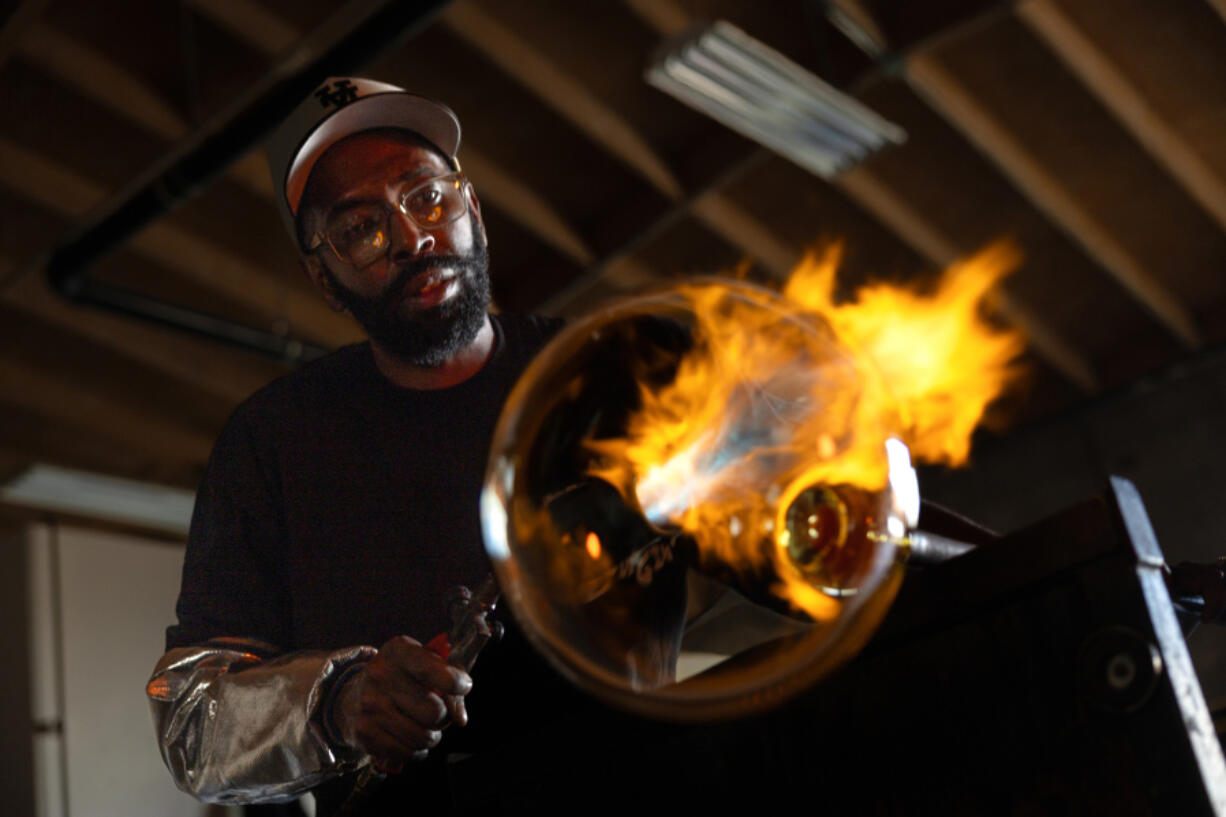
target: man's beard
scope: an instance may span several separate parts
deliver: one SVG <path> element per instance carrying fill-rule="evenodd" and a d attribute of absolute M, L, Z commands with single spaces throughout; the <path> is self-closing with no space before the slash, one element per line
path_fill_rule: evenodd
<path fill-rule="evenodd" d="M 482 328 L 491 299 L 486 242 L 478 235 L 472 252 L 467 255 L 437 255 L 416 259 L 401 268 L 382 295 L 370 297 L 361 295 L 346 287 L 325 266 L 323 273 L 336 297 L 365 329 L 371 340 L 398 359 L 415 366 L 438 367 L 473 342 Z M 403 291 L 412 278 L 422 272 L 433 268 L 449 268 L 454 271 L 459 290 L 454 296 L 436 305 L 406 314 L 401 311 Z"/>

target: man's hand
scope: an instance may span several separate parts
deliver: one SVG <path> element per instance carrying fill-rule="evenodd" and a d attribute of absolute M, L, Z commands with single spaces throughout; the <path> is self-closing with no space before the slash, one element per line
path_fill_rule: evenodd
<path fill-rule="evenodd" d="M 345 743 L 366 753 L 387 770 L 396 770 L 406 761 L 423 759 L 441 739 L 443 728 L 452 722 L 462 726 L 468 721 L 463 699 L 473 684 L 467 673 L 446 663 L 439 655 L 406 636 L 398 636 L 385 643 L 374 658 L 346 680 L 333 705 L 332 718 L 337 731 Z"/>

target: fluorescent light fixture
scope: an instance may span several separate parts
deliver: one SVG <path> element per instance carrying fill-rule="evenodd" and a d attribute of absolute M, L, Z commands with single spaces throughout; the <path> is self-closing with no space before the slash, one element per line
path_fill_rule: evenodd
<path fill-rule="evenodd" d="M 906 140 L 905 131 L 728 22 L 719 21 L 703 26 L 665 44 L 646 74 L 647 82 L 744 135 L 760 143 L 823 178 L 831 178 L 891 144 L 899 144 Z"/>
<path fill-rule="evenodd" d="M 64 512 L 86 517 L 126 523 L 177 534 L 187 534 L 194 503 L 194 493 L 185 490 L 36 463 L 0 488 L 0 499 L 14 504 Z"/>

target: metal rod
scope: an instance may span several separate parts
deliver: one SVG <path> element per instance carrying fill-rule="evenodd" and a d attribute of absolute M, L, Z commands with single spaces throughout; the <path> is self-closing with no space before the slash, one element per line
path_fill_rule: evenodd
<path fill-rule="evenodd" d="M 936 534 L 917 530 L 910 533 L 906 540 L 908 547 L 906 560 L 908 564 L 926 565 L 939 564 L 976 549 L 976 545 Z"/>
<path fill-rule="evenodd" d="M 258 329 L 233 321 L 183 307 L 167 301 L 90 278 L 83 278 L 79 283 L 81 288 L 75 300 L 105 310 L 184 331 L 291 363 L 310 361 L 327 353 L 327 349 L 301 340 Z"/>

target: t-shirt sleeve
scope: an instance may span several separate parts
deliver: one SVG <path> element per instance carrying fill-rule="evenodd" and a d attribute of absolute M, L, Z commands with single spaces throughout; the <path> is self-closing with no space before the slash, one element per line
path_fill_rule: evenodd
<path fill-rule="evenodd" d="M 197 492 L 176 611 L 179 622 L 166 630 L 166 649 L 198 644 L 222 637 L 252 639 L 284 649 L 290 649 L 282 503 L 269 433 L 262 433 L 249 403 L 237 409 L 218 439 Z"/>

